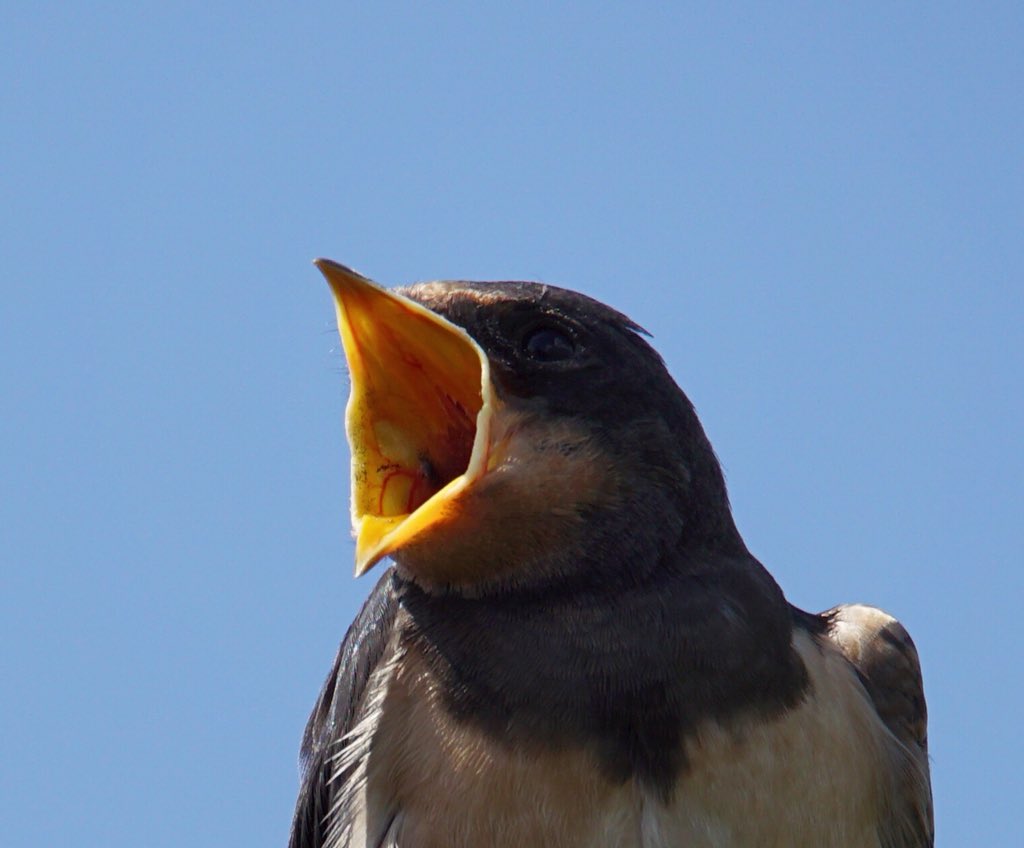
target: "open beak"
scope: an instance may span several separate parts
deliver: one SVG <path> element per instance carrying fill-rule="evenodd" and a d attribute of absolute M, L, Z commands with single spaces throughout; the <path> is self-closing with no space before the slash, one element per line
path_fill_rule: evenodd
<path fill-rule="evenodd" d="M 487 471 L 491 422 L 496 404 L 486 353 L 463 329 L 408 298 L 385 289 L 349 269 L 330 260 L 318 259 L 315 263 L 333 289 L 339 328 L 351 376 L 351 393 L 346 410 L 346 428 L 352 455 L 352 519 L 356 542 L 356 577 L 431 528 L 446 524 L 455 514 L 461 493 Z"/>

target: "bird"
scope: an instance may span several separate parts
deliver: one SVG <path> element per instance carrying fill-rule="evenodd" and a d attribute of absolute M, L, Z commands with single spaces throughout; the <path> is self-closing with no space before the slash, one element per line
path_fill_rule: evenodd
<path fill-rule="evenodd" d="M 917 649 L 901 622 L 876 607 L 854 603 L 811 614 L 791 605 L 772 576 L 748 550 L 734 522 L 721 467 L 692 405 L 638 324 L 587 295 L 543 283 L 442 281 L 388 289 L 337 263 L 315 261 L 331 286 L 351 382 L 345 425 L 351 449 L 351 495 L 356 577 L 384 559 L 390 561 L 346 634 L 304 731 L 290 848 L 612 848 L 782 846 L 916 848 L 934 843 L 924 692 Z"/>

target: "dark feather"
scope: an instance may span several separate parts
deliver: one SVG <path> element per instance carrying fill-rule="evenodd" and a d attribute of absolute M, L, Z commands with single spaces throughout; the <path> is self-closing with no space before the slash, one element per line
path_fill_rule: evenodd
<path fill-rule="evenodd" d="M 333 666 L 326 680 L 307 724 L 301 748 L 301 785 L 294 815 L 289 846 L 293 848 L 320 848 L 324 843 L 326 832 L 325 818 L 330 806 L 328 781 L 331 777 L 329 760 L 332 744 L 346 735 L 352 728 L 361 705 L 370 676 L 380 661 L 394 623 L 397 607 L 392 571 L 388 569 L 382 576 L 343 639 Z"/>

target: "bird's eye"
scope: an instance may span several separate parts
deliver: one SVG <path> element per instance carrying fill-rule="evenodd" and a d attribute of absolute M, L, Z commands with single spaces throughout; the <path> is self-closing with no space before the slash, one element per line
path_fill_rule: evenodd
<path fill-rule="evenodd" d="M 550 326 L 543 326 L 532 330 L 523 337 L 522 347 L 525 353 L 533 359 L 544 362 L 564 360 L 573 356 L 575 352 L 574 342 L 566 332 Z"/>

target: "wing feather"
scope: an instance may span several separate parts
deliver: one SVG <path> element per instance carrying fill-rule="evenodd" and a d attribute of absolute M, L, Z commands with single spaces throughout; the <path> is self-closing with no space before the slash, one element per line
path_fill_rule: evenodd
<path fill-rule="evenodd" d="M 343 784 L 344 778 L 338 775 L 332 757 L 332 748 L 353 730 L 366 694 L 367 683 L 382 659 L 394 622 L 398 606 L 390 568 L 380 579 L 343 639 L 334 663 L 308 721 L 301 748 L 301 784 L 293 820 L 289 848 L 322 848 L 327 842 L 329 828 L 327 818 L 332 806 L 332 781 Z"/>
<path fill-rule="evenodd" d="M 899 621 L 877 608 L 857 604 L 839 606 L 823 614 L 826 635 L 846 657 L 855 669 L 882 722 L 898 743 L 894 766 L 894 791 L 890 820 L 882 824 L 881 843 L 889 848 L 925 848 L 934 844 L 934 830 L 927 747 L 927 711 L 918 654 L 910 635 Z"/>

